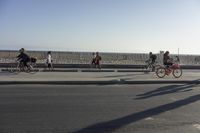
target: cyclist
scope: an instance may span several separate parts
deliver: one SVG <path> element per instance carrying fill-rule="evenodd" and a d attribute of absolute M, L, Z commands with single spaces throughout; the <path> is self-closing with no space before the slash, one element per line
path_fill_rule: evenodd
<path fill-rule="evenodd" d="M 148 68 L 152 68 L 152 71 L 155 71 L 155 64 L 157 57 L 156 55 L 151 52 L 149 54 L 149 59 L 145 62 L 147 63 L 146 70 Z"/>
<path fill-rule="evenodd" d="M 172 59 L 171 59 L 169 55 L 169 51 L 167 51 L 164 53 L 163 60 L 163 64 L 168 67 L 173 65 Z"/>
<path fill-rule="evenodd" d="M 150 60 L 152 65 L 154 65 L 157 58 L 157 56 L 151 52 L 149 54 L 149 60 Z"/>
<path fill-rule="evenodd" d="M 182 69 L 181 69 L 179 64 L 178 64 L 180 61 L 178 56 L 176 57 L 178 62 L 175 62 L 171 57 L 170 59 L 169 52 L 170 51 L 166 51 L 163 56 L 163 63 L 164 67 L 161 67 L 157 69 L 156 73 L 159 78 L 162 78 L 166 75 L 170 75 L 171 72 L 175 78 L 179 78 L 182 74 Z"/>
<path fill-rule="evenodd" d="M 170 58 L 169 53 L 169 51 L 167 51 L 164 53 L 163 60 L 163 64 L 165 65 L 167 69 L 165 70 L 167 70 L 166 74 L 169 75 L 171 71 L 171 69 L 169 67 L 173 65 L 172 58 Z"/>
<path fill-rule="evenodd" d="M 20 54 L 17 56 L 17 61 L 19 61 L 19 63 L 23 65 L 25 67 L 29 68 L 30 66 L 29 67 L 28 62 L 30 62 L 30 57 L 25 53 L 25 49 L 23 48 L 22 47 L 19 51 Z"/>

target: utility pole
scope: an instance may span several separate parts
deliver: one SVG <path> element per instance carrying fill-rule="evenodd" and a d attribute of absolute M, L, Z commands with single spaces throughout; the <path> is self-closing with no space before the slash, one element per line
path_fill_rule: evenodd
<path fill-rule="evenodd" d="M 178 58 L 179 56 L 179 47 L 178 49 Z"/>

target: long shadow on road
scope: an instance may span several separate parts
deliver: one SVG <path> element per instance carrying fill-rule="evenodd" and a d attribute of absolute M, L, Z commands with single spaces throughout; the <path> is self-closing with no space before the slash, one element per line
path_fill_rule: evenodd
<path fill-rule="evenodd" d="M 181 100 L 174 102 L 159 106 L 140 112 L 132 114 L 119 118 L 105 122 L 97 123 L 93 125 L 91 125 L 78 131 L 72 132 L 75 133 L 88 133 L 92 132 L 97 133 L 112 132 L 123 127 L 124 126 L 128 125 L 128 124 L 136 122 L 146 118 L 161 114 L 162 113 L 166 112 L 170 110 L 173 110 L 180 107 L 190 104 L 199 100 L 200 100 L 200 94 L 192 96 L 191 96 L 182 100 Z"/>
<path fill-rule="evenodd" d="M 196 86 L 196 84 L 185 84 L 183 85 L 171 85 L 158 88 L 155 90 L 147 92 L 146 93 L 137 95 L 138 97 L 134 99 L 140 100 L 138 99 L 144 99 L 152 97 L 164 95 L 173 93 L 177 93 L 182 92 L 190 91 L 193 89 L 189 89 Z"/>
<path fill-rule="evenodd" d="M 117 77 L 115 78 L 120 77 L 127 77 L 140 75 L 144 75 L 144 73 L 136 73 L 132 74 L 127 74 L 115 75 L 111 75 L 100 77 L 101 78 L 114 78 Z"/>

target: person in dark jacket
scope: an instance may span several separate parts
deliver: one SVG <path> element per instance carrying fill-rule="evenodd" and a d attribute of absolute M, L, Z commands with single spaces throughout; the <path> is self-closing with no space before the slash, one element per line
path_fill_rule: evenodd
<path fill-rule="evenodd" d="M 26 67 L 29 68 L 28 62 L 30 62 L 30 57 L 25 53 L 25 49 L 23 48 L 22 47 L 19 51 L 20 54 L 17 56 L 17 61 L 21 62 L 19 63 L 22 64 Z"/>
<path fill-rule="evenodd" d="M 164 53 L 163 60 L 163 64 L 167 66 L 168 66 L 168 67 L 173 65 L 173 63 L 169 55 L 169 51 L 167 51 Z"/>
<path fill-rule="evenodd" d="M 157 58 L 157 56 L 151 52 L 149 54 L 149 60 L 150 60 L 152 65 L 154 65 Z"/>

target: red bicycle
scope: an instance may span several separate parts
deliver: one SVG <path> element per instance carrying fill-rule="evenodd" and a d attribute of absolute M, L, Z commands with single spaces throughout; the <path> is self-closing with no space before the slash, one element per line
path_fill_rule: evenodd
<path fill-rule="evenodd" d="M 176 78 L 178 78 L 182 76 L 182 70 L 179 64 L 177 63 L 173 64 L 173 65 L 168 67 L 162 66 L 159 67 L 156 71 L 156 75 L 160 78 L 162 78 L 166 76 L 166 75 L 169 76 L 172 72 L 172 75 Z"/>

